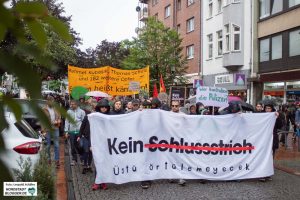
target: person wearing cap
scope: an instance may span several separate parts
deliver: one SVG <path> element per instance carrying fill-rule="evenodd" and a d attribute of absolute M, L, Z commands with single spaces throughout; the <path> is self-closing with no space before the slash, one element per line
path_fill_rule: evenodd
<path fill-rule="evenodd" d="M 78 136 L 81 125 L 82 122 L 85 116 L 85 112 L 80 108 L 79 108 L 78 104 L 75 100 L 71 100 L 70 104 L 70 108 L 67 112 L 68 115 L 71 116 L 75 123 L 70 122 L 67 118 L 65 122 L 65 130 L 64 128 L 65 133 L 65 137 L 70 139 L 71 146 L 71 150 L 72 158 L 71 166 L 74 166 L 77 161 L 77 154 L 78 150 L 76 146 L 77 145 L 76 141 Z"/>

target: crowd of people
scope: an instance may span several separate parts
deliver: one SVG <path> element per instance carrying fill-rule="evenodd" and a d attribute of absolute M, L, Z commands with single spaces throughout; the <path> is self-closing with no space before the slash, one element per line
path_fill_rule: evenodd
<path fill-rule="evenodd" d="M 222 110 L 215 107 L 206 107 L 200 102 L 193 104 L 188 103 L 182 107 L 180 101 L 171 101 L 170 107 L 166 102 L 162 102 L 157 98 L 146 99 L 142 101 L 138 99 L 128 99 L 125 104 L 122 98 L 108 99 L 104 98 L 100 100 L 80 98 L 79 101 L 71 100 L 64 98 L 60 99 L 49 96 L 47 99 L 47 105 L 44 109 L 49 118 L 54 128 L 54 132 L 50 134 L 47 134 L 47 148 L 49 156 L 49 162 L 51 162 L 50 155 L 50 136 L 54 136 L 54 159 L 57 167 L 59 167 L 59 145 L 58 141 L 59 131 L 59 127 L 64 127 L 63 132 L 65 133 L 65 137 L 69 140 L 71 148 L 72 160 L 71 165 L 73 166 L 78 163 L 78 156 L 83 166 L 82 175 L 92 171 L 92 162 L 93 158 L 90 137 L 90 127 L 87 114 L 97 112 L 108 115 L 119 115 L 146 109 L 160 109 L 176 113 L 182 113 L 192 115 L 220 115 L 245 112 L 242 106 L 239 102 L 230 102 L 228 107 Z M 263 103 L 260 102 L 256 104 L 252 112 L 256 113 L 269 112 L 275 112 L 277 118 L 273 132 L 273 156 L 275 156 L 276 149 L 278 149 L 280 142 L 283 146 L 285 143 L 285 138 L 283 134 L 279 139 L 278 130 L 290 131 L 293 127 L 295 133 L 292 138 L 296 140 L 296 135 L 300 136 L 300 103 L 287 105 L 283 105 L 276 109 L 272 101 L 268 101 Z M 76 123 L 72 123 L 67 118 L 64 123 L 60 121 L 60 117 L 53 107 L 51 106 L 53 101 L 57 101 L 68 110 L 67 112 Z M 107 185 L 103 183 L 101 184 L 95 183 L 91 186 L 93 190 L 97 190 L 100 188 L 107 189 Z M 151 181 L 141 181 L 141 187 L 145 189 L 149 188 L 151 185 Z M 170 182 L 176 182 L 183 187 L 186 183 L 186 181 L 181 179 L 182 180 L 170 180 Z M 262 179 L 263 181 L 271 179 L 267 177 Z"/>

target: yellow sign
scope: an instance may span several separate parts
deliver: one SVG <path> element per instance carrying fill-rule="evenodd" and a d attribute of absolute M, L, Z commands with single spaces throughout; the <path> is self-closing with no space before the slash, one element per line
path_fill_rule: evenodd
<path fill-rule="evenodd" d="M 105 92 L 111 95 L 130 95 L 138 93 L 140 88 L 142 90 L 149 91 L 149 68 L 148 66 L 142 69 L 134 70 L 122 70 L 114 68 L 108 66 L 97 68 L 81 68 L 69 65 L 68 70 L 69 90 L 72 91 L 72 88 L 76 86 L 81 86 L 85 87 L 90 91 L 100 91 Z M 134 86 L 135 90 L 130 90 L 134 87 L 130 87 L 130 85 L 139 85 L 139 89 Z"/>

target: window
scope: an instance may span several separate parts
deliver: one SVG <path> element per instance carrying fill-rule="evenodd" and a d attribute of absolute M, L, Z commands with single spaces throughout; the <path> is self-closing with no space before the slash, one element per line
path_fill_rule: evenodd
<path fill-rule="evenodd" d="M 233 25 L 233 50 L 235 51 L 239 51 L 240 49 L 240 42 L 241 44 L 240 40 L 241 36 L 240 27 L 235 25 Z"/>
<path fill-rule="evenodd" d="M 290 58 L 292 56 L 299 56 L 300 54 L 300 29 L 298 29 L 289 33 L 289 54 Z"/>
<path fill-rule="evenodd" d="M 187 46 L 186 50 L 187 48 L 187 59 L 193 59 L 194 57 L 194 45 L 189 45 L 191 46 Z"/>
<path fill-rule="evenodd" d="M 277 35 L 279 36 L 272 37 L 272 49 L 271 53 L 272 55 L 272 60 L 279 59 L 283 58 L 282 57 L 282 35 Z"/>
<path fill-rule="evenodd" d="M 189 6 L 193 4 L 194 4 L 195 0 L 187 0 L 187 6 Z"/>
<path fill-rule="evenodd" d="M 209 59 L 213 57 L 213 36 L 214 35 L 210 34 L 207 36 L 208 42 L 208 57 Z"/>
<path fill-rule="evenodd" d="M 271 15 L 273 15 L 282 11 L 283 9 L 283 0 L 260 0 L 260 19 L 262 19 Z"/>
<path fill-rule="evenodd" d="M 222 55 L 223 51 L 223 35 L 222 30 L 221 30 L 217 32 L 217 36 L 218 50 L 218 56 Z"/>
<path fill-rule="evenodd" d="M 260 0 L 260 19 L 267 17 L 270 15 L 270 0 Z"/>
<path fill-rule="evenodd" d="M 154 16 L 155 19 L 158 20 L 158 14 L 157 12 Z"/>
<path fill-rule="evenodd" d="M 289 7 L 292 7 L 296 5 L 300 4 L 300 0 L 289 0 Z"/>
<path fill-rule="evenodd" d="M 218 0 L 218 13 L 221 13 L 222 11 L 222 3 L 223 5 L 222 0 Z"/>
<path fill-rule="evenodd" d="M 180 31 L 180 26 L 182 25 L 178 24 L 177 27 L 177 33 L 181 32 Z"/>
<path fill-rule="evenodd" d="M 269 61 L 270 49 L 270 39 L 268 38 L 269 39 L 260 40 L 260 62 Z"/>
<path fill-rule="evenodd" d="M 181 0 L 177 0 L 177 10 L 181 10 Z"/>
<path fill-rule="evenodd" d="M 194 30 L 194 17 L 187 20 L 187 32 L 195 31 Z"/>
<path fill-rule="evenodd" d="M 158 0 L 152 0 L 152 6 L 156 6 L 154 5 L 158 4 Z"/>
<path fill-rule="evenodd" d="M 224 26 L 225 28 L 225 52 L 229 52 L 230 50 L 230 25 L 228 24 Z"/>
<path fill-rule="evenodd" d="M 282 11 L 283 9 L 283 0 L 274 0 L 276 1 L 271 1 L 271 13 L 272 15 Z"/>
<path fill-rule="evenodd" d="M 209 18 L 212 17 L 213 13 L 213 4 L 212 0 L 209 0 Z"/>
<path fill-rule="evenodd" d="M 165 18 L 169 17 L 171 13 L 171 7 L 169 4 L 166 8 L 165 6 Z"/>

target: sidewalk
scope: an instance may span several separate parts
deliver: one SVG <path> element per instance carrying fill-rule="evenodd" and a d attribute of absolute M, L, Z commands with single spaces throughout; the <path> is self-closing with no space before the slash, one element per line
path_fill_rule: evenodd
<path fill-rule="evenodd" d="M 293 141 L 292 139 L 292 135 L 290 133 L 288 136 L 287 145 L 286 147 L 281 145 L 279 149 L 277 151 L 275 157 L 275 162 L 274 160 L 275 168 L 276 168 L 285 172 L 300 176 L 300 152 L 298 152 L 298 146 L 299 144 L 298 139 L 300 138 L 297 138 L 297 141 Z"/>

